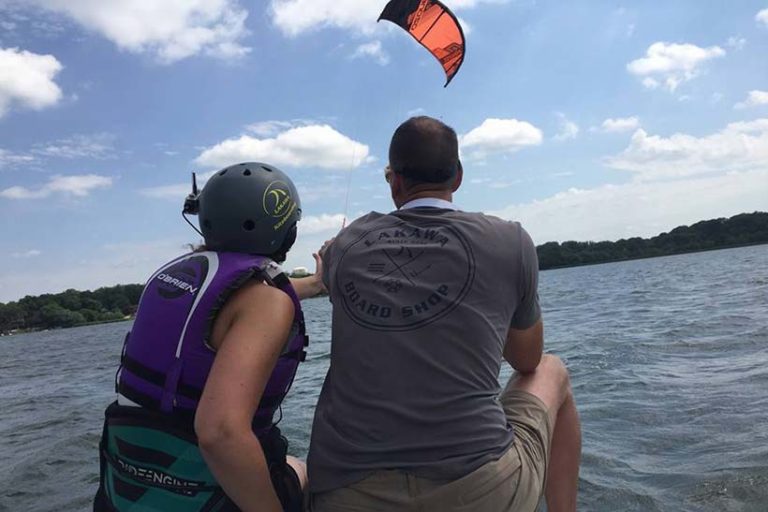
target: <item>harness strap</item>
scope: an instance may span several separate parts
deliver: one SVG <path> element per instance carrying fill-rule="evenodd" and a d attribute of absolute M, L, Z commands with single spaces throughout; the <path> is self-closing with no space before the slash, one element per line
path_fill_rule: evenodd
<path fill-rule="evenodd" d="M 121 394 L 133 402 L 155 412 L 163 412 L 160 401 L 138 391 L 124 383 L 119 383 L 117 392 Z M 283 393 L 274 395 L 263 395 L 259 404 L 259 409 L 275 409 L 281 403 L 285 396 Z M 190 409 L 183 407 L 173 406 L 173 414 L 186 414 L 190 418 L 194 418 L 195 409 Z M 127 365 L 125 368 L 145 380 L 158 386 L 162 386 L 162 380 L 157 383 L 145 378 L 144 376 L 131 370 Z M 179 393 L 189 398 L 193 398 L 183 393 Z M 190 389 L 195 389 L 190 386 L 184 386 Z M 197 398 L 201 395 L 198 391 Z"/>
<path fill-rule="evenodd" d="M 194 485 L 181 485 L 169 484 L 141 478 L 124 468 L 133 464 L 123 460 L 111 454 L 106 450 L 101 450 L 102 455 L 112 468 L 126 478 L 143 485 L 183 494 L 202 492 L 214 492 L 221 491 L 221 487 L 216 484 L 210 485 L 206 484 Z"/>

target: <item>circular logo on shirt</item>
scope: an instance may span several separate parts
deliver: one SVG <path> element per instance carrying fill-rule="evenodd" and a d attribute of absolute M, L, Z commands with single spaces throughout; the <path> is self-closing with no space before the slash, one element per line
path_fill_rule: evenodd
<path fill-rule="evenodd" d="M 345 310 L 353 322 L 371 329 L 387 331 L 407 331 L 425 326 L 447 315 L 461 303 L 471 288 L 475 274 L 475 261 L 470 245 L 462 234 L 448 224 L 435 224 L 419 227 L 406 223 L 370 230 L 343 248 L 337 267 L 335 285 Z"/>
<path fill-rule="evenodd" d="M 157 283 L 157 293 L 163 298 L 171 300 L 190 295 L 195 296 L 200 288 L 200 284 L 204 278 L 207 272 L 207 259 L 203 257 L 194 257 L 183 261 L 157 274 L 154 279 Z"/>

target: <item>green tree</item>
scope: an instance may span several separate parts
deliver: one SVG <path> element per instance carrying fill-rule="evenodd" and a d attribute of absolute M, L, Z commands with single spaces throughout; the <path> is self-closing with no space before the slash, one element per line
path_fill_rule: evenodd
<path fill-rule="evenodd" d="M 83 315 L 78 312 L 74 312 L 66 309 L 54 302 L 50 302 L 41 308 L 40 313 L 41 326 L 45 328 L 70 327 L 78 324 L 85 323 L 85 319 Z"/>
<path fill-rule="evenodd" d="M 4 304 L 0 303 L 0 332 L 6 332 L 23 327 L 24 325 L 24 309 L 16 303 Z"/>

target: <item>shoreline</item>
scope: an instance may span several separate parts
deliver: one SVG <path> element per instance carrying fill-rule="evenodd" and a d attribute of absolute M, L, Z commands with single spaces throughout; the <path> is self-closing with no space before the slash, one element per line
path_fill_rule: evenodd
<path fill-rule="evenodd" d="M 61 330 L 72 329 L 82 327 L 107 324 L 126 322 L 133 320 L 136 316 L 130 316 L 121 319 L 107 320 L 83 323 L 67 327 L 38 328 L 20 329 L 8 332 L 0 333 L 0 337 L 12 337 L 18 335 L 50 331 L 57 330 L 55 331 Z"/>
<path fill-rule="evenodd" d="M 765 241 L 754 243 L 722 246 L 704 249 L 676 252 L 668 254 L 648 256 L 641 256 L 630 258 L 608 260 L 559 266 L 544 267 L 540 268 L 541 272 L 599 265 L 624 262 L 645 260 L 659 258 L 717 251 L 768 245 Z M 106 324 L 125 322 L 132 320 L 136 315 L 131 315 L 121 319 L 107 320 L 83 323 L 67 327 L 37 328 L 23 329 L 7 332 L 0 332 L 0 338 L 11 337 L 17 335 L 55 330 L 60 330 Z M 306 300 L 311 300 L 328 297 L 328 293 L 323 293 Z"/>
<path fill-rule="evenodd" d="M 723 250 L 752 247 L 763 245 L 768 245 L 768 242 L 755 242 L 745 244 L 727 245 L 703 249 L 690 250 L 657 255 L 645 256 L 641 256 L 619 259 L 613 259 L 584 263 L 580 263 L 558 266 L 549 266 L 545 268 L 540 268 L 540 271 L 546 271 L 580 267 L 600 265 L 602 264 L 623 262 L 643 260 L 698 253 L 711 252 Z"/>

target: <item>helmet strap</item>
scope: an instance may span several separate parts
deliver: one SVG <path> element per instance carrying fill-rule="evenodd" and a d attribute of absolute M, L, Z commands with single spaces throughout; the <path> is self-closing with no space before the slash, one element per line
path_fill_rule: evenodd
<path fill-rule="evenodd" d="M 287 233 L 279 250 L 269 257 L 276 262 L 280 263 L 284 262 L 287 256 L 288 251 L 292 248 L 297 238 L 297 225 L 298 224 L 294 223 Z"/>
<path fill-rule="evenodd" d="M 182 212 L 182 216 L 187 223 L 202 237 L 204 238 L 204 236 L 200 230 L 188 219 L 185 212 Z"/>

